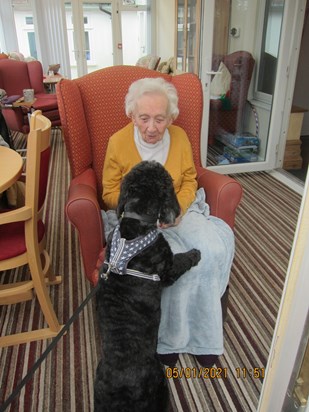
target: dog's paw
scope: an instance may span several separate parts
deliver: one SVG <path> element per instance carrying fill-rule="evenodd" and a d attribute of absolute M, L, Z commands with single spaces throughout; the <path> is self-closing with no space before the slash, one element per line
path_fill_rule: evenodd
<path fill-rule="evenodd" d="M 196 266 L 200 260 L 201 258 L 201 253 L 198 249 L 194 249 L 194 248 L 187 252 L 190 259 L 192 263 L 192 266 Z"/>

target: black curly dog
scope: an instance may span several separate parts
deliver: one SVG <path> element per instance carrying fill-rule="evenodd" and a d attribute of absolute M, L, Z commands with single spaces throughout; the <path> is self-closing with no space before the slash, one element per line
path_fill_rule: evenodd
<path fill-rule="evenodd" d="M 123 179 L 117 212 L 120 223 L 118 243 L 121 247 L 117 249 L 115 230 L 110 236 L 107 243 L 105 264 L 103 266 L 106 280 L 100 279 L 101 284 L 97 296 L 97 311 L 101 330 L 102 348 L 102 358 L 97 368 L 94 395 L 94 411 L 99 412 L 164 412 L 168 406 L 168 389 L 163 367 L 156 354 L 157 341 L 160 318 L 160 305 L 162 288 L 172 284 L 184 273 L 200 261 L 200 252 L 196 249 L 173 255 L 169 245 L 161 233 L 157 232 L 157 223 L 173 224 L 180 213 L 180 208 L 174 191 L 172 178 L 162 165 L 156 162 L 143 161 L 133 168 Z M 117 260 L 125 238 L 130 247 L 135 239 L 142 240 L 146 234 L 148 243 L 143 250 L 137 251 L 127 266 L 121 260 L 117 270 Z M 133 269 L 133 276 L 125 273 Z M 123 270 L 125 274 L 118 274 Z"/>

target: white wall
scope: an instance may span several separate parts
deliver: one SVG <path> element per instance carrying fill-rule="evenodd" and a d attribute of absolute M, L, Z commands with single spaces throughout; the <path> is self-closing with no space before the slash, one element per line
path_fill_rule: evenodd
<path fill-rule="evenodd" d="M 257 0 L 243 1 L 239 1 L 231 0 L 230 28 L 234 27 L 239 28 L 240 33 L 239 37 L 229 37 L 229 53 L 240 50 L 250 51 L 254 56 L 255 41 L 256 25 L 256 19 L 258 8 L 258 3 L 261 2 Z"/>

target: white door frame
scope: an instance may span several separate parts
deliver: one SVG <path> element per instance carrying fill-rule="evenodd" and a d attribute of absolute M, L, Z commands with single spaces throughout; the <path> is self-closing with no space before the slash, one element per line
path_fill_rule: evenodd
<path fill-rule="evenodd" d="M 271 115 L 269 131 L 268 146 L 265 161 L 230 165 L 208 166 L 212 170 L 223 174 L 270 170 L 281 166 L 284 152 L 286 136 L 287 132 L 296 76 L 301 37 L 304 14 L 304 5 L 307 0 L 297 0 L 293 1 L 285 0 L 284 12 L 280 45 L 276 82 Z M 207 73 L 211 73 L 213 30 L 215 4 L 215 0 L 205 0 L 204 6 L 203 21 L 202 46 L 201 49 L 201 66 L 200 75 L 203 87 L 204 103 L 202 130 L 201 155 L 203 165 L 206 166 L 207 156 L 210 86 L 212 75 Z"/>
<path fill-rule="evenodd" d="M 78 2 L 72 0 L 71 3 L 72 10 L 73 36 L 73 43 L 74 49 L 73 51 L 75 56 L 77 71 L 77 76 L 79 77 L 87 73 L 87 64 L 86 59 L 83 58 L 83 52 L 85 49 L 84 28 L 83 19 L 83 13 L 82 2 L 78 1 Z"/>
<path fill-rule="evenodd" d="M 309 177 L 308 175 L 305 187 L 304 194 L 284 289 L 266 370 L 266 374 L 260 397 L 258 408 L 258 412 L 269 412 L 282 410 L 304 329 L 308 312 L 309 265 Z M 269 132 L 270 138 L 266 161 L 259 163 L 211 167 L 211 169 L 221 173 L 233 173 L 271 169 L 277 167 L 285 147 L 285 142 L 293 96 L 303 24 L 306 0 L 298 0 L 292 1 L 286 0 L 282 28 L 278 66 L 278 70 Z M 206 74 L 206 70 L 210 71 L 211 66 L 213 22 L 214 12 L 214 0 L 205 0 L 204 27 L 208 28 L 203 32 L 202 53 L 201 59 L 204 64 L 201 77 L 205 102 L 208 102 L 211 76 Z M 207 149 L 207 139 L 209 112 L 209 104 L 204 106 L 202 134 L 204 138 L 202 145 L 205 154 Z"/>
<path fill-rule="evenodd" d="M 200 77 L 203 89 L 203 101 L 204 101 L 202 122 L 201 135 L 201 158 L 203 166 L 206 166 L 208 145 L 209 110 L 210 104 L 210 85 L 212 78 L 211 72 L 212 64 L 213 41 L 215 6 L 215 0 L 205 0 L 202 4 L 202 21 L 200 55 Z"/>
<path fill-rule="evenodd" d="M 291 255 L 287 275 L 280 307 L 267 366 L 265 378 L 260 397 L 258 412 L 281 411 L 286 397 L 289 384 L 291 379 L 299 348 L 301 344 L 309 307 L 308 293 L 309 289 L 309 178 L 309 174 L 307 178 Z"/>

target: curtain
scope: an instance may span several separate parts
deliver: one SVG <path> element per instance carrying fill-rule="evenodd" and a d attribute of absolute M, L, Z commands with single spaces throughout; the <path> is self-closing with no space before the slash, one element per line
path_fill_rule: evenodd
<path fill-rule="evenodd" d="M 70 76 L 70 68 L 69 53 L 65 17 L 65 10 L 63 0 L 32 0 L 32 4 L 35 26 L 37 47 L 44 71 L 46 73 L 50 64 L 60 64 L 61 66 L 59 72 L 63 75 L 69 78 Z"/>
<path fill-rule="evenodd" d="M 2 52 L 8 53 L 14 51 L 18 51 L 18 43 L 17 36 L 15 28 L 15 24 L 13 11 L 11 3 L 11 0 L 1 0 L 0 3 L 0 41 Z"/>

